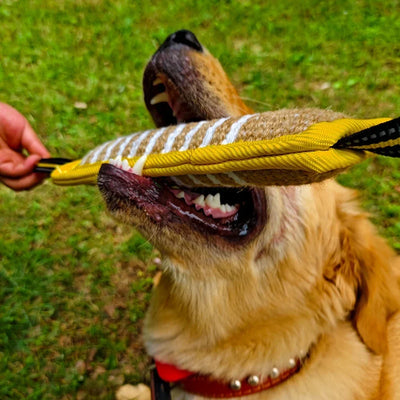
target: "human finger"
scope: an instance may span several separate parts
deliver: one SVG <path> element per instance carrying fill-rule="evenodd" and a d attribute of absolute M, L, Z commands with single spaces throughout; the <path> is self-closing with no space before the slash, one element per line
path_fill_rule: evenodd
<path fill-rule="evenodd" d="M 21 154 L 10 149 L 4 148 L 0 150 L 0 175 L 7 178 L 20 178 L 24 176 L 32 173 L 35 166 L 41 158 L 39 155 L 35 154 L 25 157 Z"/>
<path fill-rule="evenodd" d="M 24 128 L 21 140 L 21 144 L 23 148 L 27 150 L 31 154 L 37 154 L 42 158 L 46 158 L 50 157 L 50 154 L 38 137 L 35 132 L 26 120 L 26 124 Z"/>
<path fill-rule="evenodd" d="M 46 176 L 45 174 L 33 173 L 20 178 L 9 178 L 0 176 L 0 181 L 7 186 L 15 191 L 19 191 L 31 189 L 41 183 Z"/>

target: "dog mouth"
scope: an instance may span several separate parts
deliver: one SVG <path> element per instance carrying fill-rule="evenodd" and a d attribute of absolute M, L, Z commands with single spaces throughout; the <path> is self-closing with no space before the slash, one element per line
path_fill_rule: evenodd
<path fill-rule="evenodd" d="M 195 122 L 207 119 L 201 106 L 194 101 L 195 95 L 201 93 L 201 79 L 190 55 L 193 52 L 203 54 L 204 50 L 193 33 L 186 30 L 182 30 L 174 33 L 168 37 L 153 56 L 146 66 L 143 77 L 144 98 L 146 106 L 152 117 L 157 127 L 172 125 L 185 122 Z"/>
<path fill-rule="evenodd" d="M 174 125 L 185 122 L 196 122 L 203 119 L 190 107 L 189 103 L 184 101 L 183 97 L 175 83 L 166 74 L 152 70 L 151 74 L 153 78 L 148 78 L 149 82 L 144 83 L 146 88 L 145 93 L 145 99 L 147 107 L 152 115 L 157 126 L 163 126 Z"/>
<path fill-rule="evenodd" d="M 206 236 L 211 235 L 234 242 L 247 240 L 255 235 L 262 223 L 265 213 L 265 196 L 262 190 L 254 188 L 189 188 L 177 185 L 173 178 L 153 178 L 137 175 L 117 161 L 113 164 L 103 164 L 99 172 L 98 185 L 110 211 L 117 216 L 121 214 L 123 216 L 136 215 L 138 210 L 158 226 L 167 226 L 171 228 L 185 225 Z"/>
<path fill-rule="evenodd" d="M 143 231 L 154 235 L 154 227 L 167 227 L 180 233 L 187 233 L 188 229 L 196 231 L 206 237 L 212 236 L 214 242 L 226 241 L 243 243 L 256 235 L 264 227 L 266 216 L 266 197 L 263 190 L 256 188 L 201 187 L 191 188 L 183 186 L 173 178 L 153 178 L 137 175 L 128 165 L 120 160 L 115 160 L 101 166 L 98 178 L 98 185 L 110 211 L 116 216 L 126 220 L 131 220 Z M 143 84 L 145 103 L 157 127 L 172 125 L 185 122 L 194 122 L 226 116 L 226 112 L 223 108 L 215 106 L 210 96 L 205 97 L 212 106 L 208 107 L 199 100 L 199 93 L 203 93 L 202 79 L 190 57 L 191 52 L 204 53 L 203 48 L 192 32 L 185 30 L 181 30 L 169 36 L 148 63 L 144 72 Z"/>

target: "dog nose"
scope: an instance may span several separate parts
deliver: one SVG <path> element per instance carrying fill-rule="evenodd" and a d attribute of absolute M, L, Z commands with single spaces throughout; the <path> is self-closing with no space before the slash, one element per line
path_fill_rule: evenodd
<path fill-rule="evenodd" d="M 170 35 L 169 35 L 162 45 L 161 48 L 165 49 L 166 48 L 172 46 L 176 44 L 182 44 L 192 48 L 198 51 L 203 51 L 203 49 L 200 43 L 196 37 L 191 31 L 187 30 L 180 30 Z"/>

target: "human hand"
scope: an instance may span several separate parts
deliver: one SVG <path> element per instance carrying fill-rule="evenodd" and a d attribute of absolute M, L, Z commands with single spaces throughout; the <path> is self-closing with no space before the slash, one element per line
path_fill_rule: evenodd
<path fill-rule="evenodd" d="M 33 169 L 37 163 L 42 158 L 48 158 L 50 154 L 41 142 L 24 116 L 10 106 L 0 102 L 0 181 L 15 191 L 24 190 L 34 187 L 44 179 L 45 175 L 37 173 L 33 173 Z M 28 155 L 23 154 L 23 150 L 27 151 Z"/>

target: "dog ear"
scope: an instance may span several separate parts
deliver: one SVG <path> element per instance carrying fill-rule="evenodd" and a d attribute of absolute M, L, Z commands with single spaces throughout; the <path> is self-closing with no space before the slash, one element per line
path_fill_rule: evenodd
<path fill-rule="evenodd" d="M 386 331 L 387 321 L 393 313 L 399 309 L 400 298 L 400 292 L 396 278 L 390 269 L 391 265 L 391 261 L 394 257 L 391 252 L 384 252 L 387 245 L 381 238 L 375 237 L 376 241 L 372 248 L 364 248 L 360 249 L 362 253 L 358 255 L 361 259 L 361 281 L 359 287 L 359 296 L 354 317 L 354 321 L 356 328 L 366 345 L 376 353 L 383 353 L 386 347 Z"/>
<path fill-rule="evenodd" d="M 354 208 L 352 212 L 347 214 L 343 221 L 341 234 L 342 260 L 341 270 L 347 275 L 345 279 L 352 282 L 357 292 L 357 298 L 353 316 L 353 322 L 356 329 L 366 346 L 375 353 L 380 354 L 384 352 L 387 344 L 386 335 L 387 322 L 391 315 L 400 309 L 400 289 L 399 282 L 394 270 L 395 254 L 382 238 L 377 235 L 373 226 L 364 214 Z"/>

